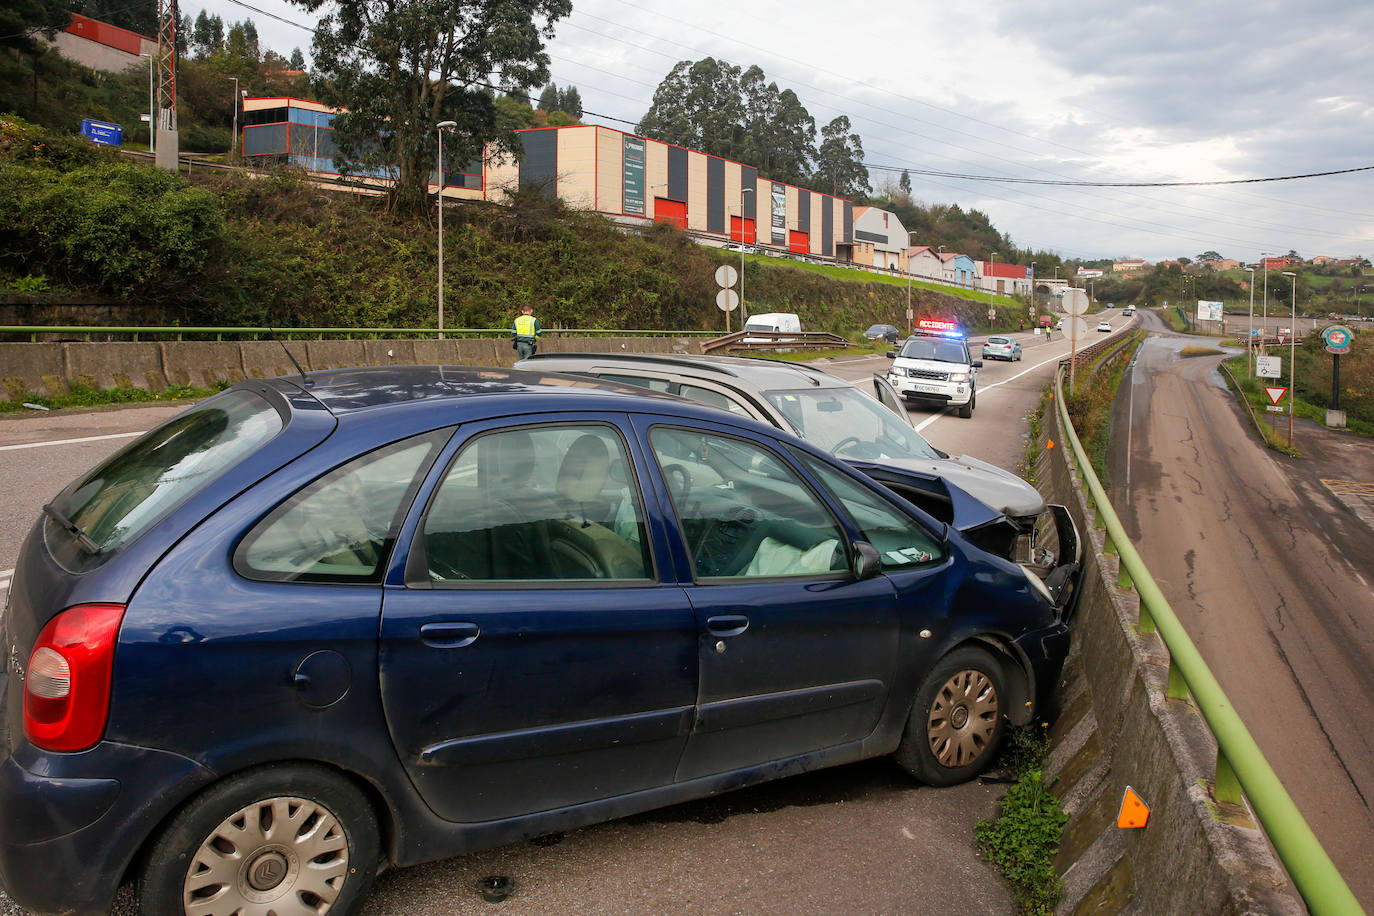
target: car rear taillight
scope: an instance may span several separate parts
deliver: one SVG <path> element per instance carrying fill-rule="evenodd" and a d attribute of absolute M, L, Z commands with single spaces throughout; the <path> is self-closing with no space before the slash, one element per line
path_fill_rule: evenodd
<path fill-rule="evenodd" d="M 31 653 L 25 678 L 23 720 L 25 735 L 35 746 L 52 751 L 79 751 L 94 745 L 103 734 L 109 707 L 112 664 L 119 629 L 125 609 L 124 605 L 91 604 L 71 607 L 52 618 L 41 631 Z"/>

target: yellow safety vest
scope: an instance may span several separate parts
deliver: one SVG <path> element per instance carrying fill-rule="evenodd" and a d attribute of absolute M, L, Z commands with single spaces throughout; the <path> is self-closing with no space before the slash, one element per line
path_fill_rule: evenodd
<path fill-rule="evenodd" d="M 530 338 L 532 339 L 536 337 L 536 318 L 531 315 L 522 315 L 515 318 L 513 331 L 516 337 Z"/>

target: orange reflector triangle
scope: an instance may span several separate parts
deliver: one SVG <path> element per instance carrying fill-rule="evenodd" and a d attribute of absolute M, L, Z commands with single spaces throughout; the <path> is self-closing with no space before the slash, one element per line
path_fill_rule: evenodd
<path fill-rule="evenodd" d="M 1150 813 L 1150 809 L 1130 786 L 1126 786 L 1124 795 L 1117 821 L 1117 827 L 1123 829 L 1142 828 L 1146 826 Z"/>
<path fill-rule="evenodd" d="M 1053 449 L 1055 446 L 1053 441 L 1051 440 L 1047 440 L 1047 449 Z"/>

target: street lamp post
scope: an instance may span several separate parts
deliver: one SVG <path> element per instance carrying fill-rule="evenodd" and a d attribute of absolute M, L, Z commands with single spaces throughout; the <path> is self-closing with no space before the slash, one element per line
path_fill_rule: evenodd
<path fill-rule="evenodd" d="M 740 196 L 741 204 L 740 212 L 741 218 L 740 247 L 740 310 L 741 314 L 740 323 L 742 329 L 747 319 L 747 310 L 745 304 L 745 261 L 744 256 L 746 227 L 745 202 L 744 195 L 754 193 L 754 189 L 742 187 Z"/>
<path fill-rule="evenodd" d="M 1295 378 L 1295 341 L 1297 332 L 1296 319 L 1296 272 L 1283 271 L 1283 275 L 1291 277 L 1292 304 L 1292 313 L 1291 326 L 1289 330 L 1290 348 L 1290 378 L 1288 411 L 1289 417 L 1288 443 L 1291 449 L 1293 441 L 1293 417 L 1296 397 Z"/>
<path fill-rule="evenodd" d="M 149 152 L 155 154 L 156 110 L 154 83 L 154 71 L 155 59 L 153 54 L 140 54 L 141 57 L 147 57 L 149 61 Z"/>
<path fill-rule="evenodd" d="M 231 155 L 230 159 L 231 163 L 237 160 L 238 141 L 238 129 L 237 125 L 239 108 L 240 107 L 239 80 L 237 77 L 229 77 L 228 80 L 234 82 L 234 104 L 231 141 Z"/>
<path fill-rule="evenodd" d="M 990 328 L 995 315 L 995 287 L 996 283 L 995 274 L 995 263 L 998 252 L 994 251 L 991 254 L 992 277 L 989 280 L 989 325 Z"/>
<path fill-rule="evenodd" d="M 445 185 L 445 176 L 443 164 L 443 144 L 442 139 L 443 131 L 457 126 L 454 120 L 439 121 L 436 126 L 438 130 L 438 193 L 437 197 L 438 209 L 438 339 L 444 339 L 444 265 L 443 222 L 443 197 Z"/>
<path fill-rule="evenodd" d="M 910 257 L 910 248 L 913 247 L 915 231 L 908 230 L 907 274 L 908 278 L 907 291 L 906 318 L 908 325 L 908 334 L 912 333 L 914 320 L 913 315 L 911 298 L 912 290 L 912 267 Z"/>
<path fill-rule="evenodd" d="M 1028 309 L 1028 315 L 1034 330 L 1036 306 L 1035 301 L 1035 292 L 1034 269 L 1037 261 L 1032 260 L 1030 263 L 1030 305 Z"/>
<path fill-rule="evenodd" d="M 1255 268 L 1245 268 L 1250 273 L 1250 293 L 1249 320 L 1246 344 L 1247 348 L 1247 376 L 1253 378 L 1253 319 L 1254 287 L 1253 283 Z"/>
<path fill-rule="evenodd" d="M 1270 253 L 1262 252 L 1261 257 L 1263 272 L 1262 309 L 1263 313 L 1261 338 L 1260 343 L 1260 351 L 1261 355 L 1267 355 L 1267 347 L 1265 342 L 1267 337 L 1268 330 L 1267 317 L 1267 262 Z"/>

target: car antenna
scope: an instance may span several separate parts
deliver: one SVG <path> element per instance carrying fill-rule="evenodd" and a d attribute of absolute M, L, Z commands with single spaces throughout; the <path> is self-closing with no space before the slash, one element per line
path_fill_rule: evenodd
<path fill-rule="evenodd" d="M 313 382 L 308 378 L 305 372 L 286 346 L 285 341 L 278 337 L 275 329 L 269 327 L 269 331 L 273 337 L 282 347 L 288 358 L 296 369 L 302 380 L 303 385 L 308 388 L 312 386 Z"/>

